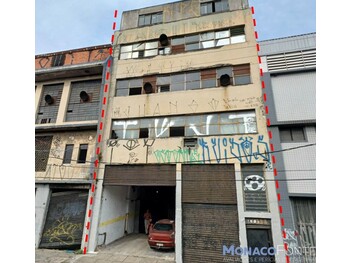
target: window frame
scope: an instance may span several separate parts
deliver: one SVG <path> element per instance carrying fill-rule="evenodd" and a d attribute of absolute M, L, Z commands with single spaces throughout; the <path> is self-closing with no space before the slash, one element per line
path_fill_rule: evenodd
<path fill-rule="evenodd" d="M 74 144 L 66 144 L 65 149 L 64 155 L 63 157 L 62 164 L 71 164 L 73 151 L 74 149 Z M 68 147 L 70 148 L 71 146 L 71 149 L 68 149 Z M 68 159 L 67 157 L 69 157 L 69 161 Z"/>
<path fill-rule="evenodd" d="M 138 27 L 141 27 L 154 25 L 163 23 L 163 12 L 161 11 L 157 12 L 147 14 L 143 14 L 138 16 Z M 149 23 L 146 24 L 146 19 L 149 19 Z M 153 22 L 154 18 L 156 21 L 157 22 Z M 141 24 L 140 22 L 143 20 L 143 21 Z"/>
<path fill-rule="evenodd" d="M 85 164 L 86 162 L 87 155 L 88 151 L 88 144 L 80 144 L 79 146 L 79 150 L 77 159 L 76 163 L 79 164 Z M 82 155 L 84 155 L 84 159 L 83 161 Z M 86 148 L 86 149 L 83 148 L 87 147 Z M 85 152 L 82 152 L 83 151 Z"/>
<path fill-rule="evenodd" d="M 299 126 L 283 126 L 279 128 L 280 138 L 281 143 L 303 143 L 308 141 L 307 138 L 305 128 L 307 127 L 303 126 Z M 294 139 L 293 133 L 293 129 L 295 134 L 296 131 L 301 131 L 302 133 L 303 139 Z M 287 132 L 288 130 L 289 136 L 287 140 L 285 139 L 287 138 L 281 138 L 286 135 L 283 135 L 282 137 L 282 132 Z"/>

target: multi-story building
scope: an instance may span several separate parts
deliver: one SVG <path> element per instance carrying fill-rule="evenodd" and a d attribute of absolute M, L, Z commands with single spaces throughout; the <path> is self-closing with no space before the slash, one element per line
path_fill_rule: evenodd
<path fill-rule="evenodd" d="M 87 214 L 88 196 L 92 179 L 92 161 L 95 155 L 96 135 L 100 104 L 100 95 L 103 84 L 103 76 L 106 62 L 109 56 L 109 45 L 98 46 L 35 56 L 35 79 L 36 83 L 35 92 L 35 186 L 36 201 L 35 214 L 35 244 L 36 248 L 81 248 L 84 234 L 84 226 Z"/>
<path fill-rule="evenodd" d="M 264 41 L 260 42 L 260 53 L 263 67 L 265 87 L 270 120 L 270 128 L 273 135 L 272 140 L 275 147 L 277 161 L 275 167 L 277 169 L 280 180 L 281 204 L 284 210 L 285 227 L 285 242 L 289 244 L 291 254 L 294 262 L 315 262 L 316 238 L 316 117 L 316 33 L 302 35 Z"/>
<path fill-rule="evenodd" d="M 168 218 L 175 220 L 175 262 L 211 262 L 261 260 L 258 262 L 285 262 L 284 251 L 276 255 L 265 255 L 263 259 L 257 255 L 240 255 L 234 248 L 283 246 L 280 216 L 272 166 L 264 103 L 262 95 L 257 47 L 251 10 L 247 0 L 228 0 L 210 1 L 188 0 L 124 12 L 122 16 L 121 29 L 114 33 L 112 69 L 101 138 L 101 153 L 97 176 L 91 223 L 86 234 L 89 238 L 86 244 L 88 251 L 94 251 L 98 245 L 111 243 L 127 234 L 144 232 L 143 213 L 149 208 L 154 220 Z"/>

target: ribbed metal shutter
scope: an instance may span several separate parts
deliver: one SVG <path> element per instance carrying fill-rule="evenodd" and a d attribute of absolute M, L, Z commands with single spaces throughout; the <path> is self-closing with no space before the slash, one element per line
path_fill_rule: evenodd
<path fill-rule="evenodd" d="M 183 263 L 225 262 L 223 251 L 223 245 L 229 247 L 232 245 L 239 246 L 239 234 L 237 205 L 236 189 L 234 169 L 234 165 L 182 165 L 182 210 L 183 216 L 182 223 Z M 235 262 L 240 262 L 240 257 L 230 256 L 230 260 L 235 260 Z"/>
<path fill-rule="evenodd" d="M 182 201 L 186 203 L 203 203 L 226 204 L 237 204 L 236 189 L 234 170 L 234 165 L 182 165 Z"/>
<path fill-rule="evenodd" d="M 75 249 L 80 247 L 82 239 L 88 194 L 88 190 L 82 190 L 78 191 L 71 191 L 53 192 L 51 196 L 50 202 L 46 219 L 45 225 L 41 239 L 40 248 L 50 248 L 71 249 Z"/>
<path fill-rule="evenodd" d="M 169 165 L 149 164 L 147 165 L 126 165 L 110 166 L 106 166 L 105 171 L 104 181 L 104 185 L 124 185 L 147 186 L 176 186 L 176 165 Z"/>

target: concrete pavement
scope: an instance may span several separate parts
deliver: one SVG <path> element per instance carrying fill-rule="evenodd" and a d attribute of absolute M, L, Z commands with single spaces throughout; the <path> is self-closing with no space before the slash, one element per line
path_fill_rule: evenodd
<path fill-rule="evenodd" d="M 147 242 L 147 236 L 144 234 L 131 234 L 108 245 L 103 247 L 99 247 L 97 253 L 83 255 L 81 254 L 74 254 L 73 252 L 60 250 L 36 249 L 36 263 L 113 263 L 175 263 L 175 255 L 174 251 L 161 251 L 150 249 Z"/>

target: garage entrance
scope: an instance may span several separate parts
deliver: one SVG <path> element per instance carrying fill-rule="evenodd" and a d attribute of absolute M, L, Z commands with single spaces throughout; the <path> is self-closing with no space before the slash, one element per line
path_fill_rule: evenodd
<path fill-rule="evenodd" d="M 139 195 L 138 193 L 139 211 L 139 227 L 138 229 L 139 233 L 145 233 L 145 230 L 143 220 L 143 215 L 148 208 L 152 216 L 152 222 L 156 223 L 155 222 L 162 219 L 170 219 L 175 220 L 175 187 L 171 186 L 142 186 L 137 188 Z"/>
<path fill-rule="evenodd" d="M 166 164 L 162 165 L 156 164 L 142 164 L 138 165 L 114 165 L 106 166 L 104 181 L 101 217 L 101 222 L 99 228 L 101 239 L 103 238 L 99 244 L 108 244 L 126 235 L 136 233 L 145 234 L 144 218 L 142 217 L 148 208 L 151 213 L 153 222 L 163 219 L 170 219 L 175 220 L 175 205 L 176 193 L 175 189 L 176 183 L 176 165 L 170 165 Z"/>

